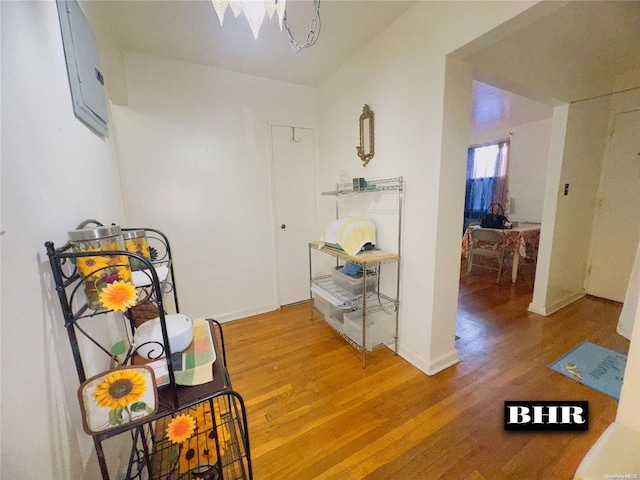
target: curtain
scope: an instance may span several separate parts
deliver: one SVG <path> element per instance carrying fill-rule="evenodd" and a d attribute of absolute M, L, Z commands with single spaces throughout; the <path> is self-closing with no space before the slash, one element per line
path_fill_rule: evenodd
<path fill-rule="evenodd" d="M 492 201 L 495 189 L 495 171 L 493 176 L 486 177 L 474 178 L 475 160 L 475 147 L 468 148 L 466 188 L 463 233 L 470 223 L 480 221 L 483 215 L 487 210 Z"/>
<path fill-rule="evenodd" d="M 475 152 L 477 147 L 470 147 L 468 150 L 464 217 L 463 234 L 470 223 L 480 221 L 482 217 L 492 203 L 498 202 L 505 207 L 508 196 L 508 160 L 509 140 L 498 143 L 498 150 L 495 165 L 495 171 L 491 172 L 491 176 L 476 178 L 474 176 L 475 164 Z"/>
<path fill-rule="evenodd" d="M 468 218 L 479 220 L 486 211 L 492 202 L 495 190 L 496 178 L 494 177 L 488 177 L 484 178 L 469 179 L 467 182 L 468 198 L 468 202 L 466 202 L 465 213 Z"/>
<path fill-rule="evenodd" d="M 492 197 L 492 203 L 500 203 L 503 207 L 507 205 L 508 197 L 508 162 L 509 140 L 500 143 L 499 146 L 498 160 L 496 163 L 496 172 L 495 185 Z"/>

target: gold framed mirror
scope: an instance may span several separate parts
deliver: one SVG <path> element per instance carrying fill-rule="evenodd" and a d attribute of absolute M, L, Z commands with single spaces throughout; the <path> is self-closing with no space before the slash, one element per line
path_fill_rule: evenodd
<path fill-rule="evenodd" d="M 363 112 L 359 119 L 360 137 L 360 145 L 356 147 L 358 155 L 362 161 L 365 167 L 373 157 L 375 152 L 374 143 L 374 114 L 366 103 L 363 108 Z"/>

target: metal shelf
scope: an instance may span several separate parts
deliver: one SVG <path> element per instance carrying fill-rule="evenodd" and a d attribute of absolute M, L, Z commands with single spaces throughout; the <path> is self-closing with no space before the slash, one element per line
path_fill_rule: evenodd
<path fill-rule="evenodd" d="M 170 417 L 165 417 L 157 422 L 153 436 L 154 446 L 150 461 L 150 478 L 157 480 L 186 480 L 205 478 L 231 480 L 246 480 L 250 479 L 248 453 L 243 433 L 244 426 L 239 415 L 237 402 L 239 397 L 224 394 L 209 399 L 193 407 L 175 413 L 178 414 L 187 414 L 201 418 L 206 417 L 208 428 L 200 429 L 186 442 L 176 445 L 167 440 L 164 433 Z"/>
<path fill-rule="evenodd" d="M 377 249 L 362 251 L 355 255 L 350 255 L 342 250 L 338 250 L 322 242 L 310 242 L 310 246 L 311 248 L 336 257 L 362 265 L 374 265 L 388 263 L 394 263 L 398 262 L 400 258 L 399 254 L 392 253 Z"/>
<path fill-rule="evenodd" d="M 354 189 L 352 184 L 336 184 L 336 189 L 332 191 L 322 192 L 322 195 L 328 196 L 352 194 L 355 193 L 365 193 L 369 192 L 371 193 L 383 191 L 387 191 L 402 190 L 402 185 L 403 177 L 398 177 L 394 178 L 375 180 L 367 180 L 367 187 L 359 189 Z"/>
<path fill-rule="evenodd" d="M 314 293 L 324 298 L 335 306 L 353 300 L 352 308 L 362 312 L 362 342 L 355 342 L 346 335 L 338 331 L 329 321 L 325 321 L 362 354 L 362 368 L 366 367 L 366 315 L 381 311 L 395 315 L 395 333 L 392 339 L 376 346 L 372 346 L 372 350 L 383 345 L 389 346 L 393 344 L 393 351 L 397 353 L 399 311 L 399 303 L 402 217 L 402 205 L 403 177 L 376 180 L 367 180 L 367 187 L 355 189 L 352 184 L 336 184 L 335 190 L 327 192 L 322 192 L 322 195 L 335 197 L 336 205 L 336 219 L 340 219 L 340 197 L 344 195 L 353 195 L 389 191 L 396 191 L 398 195 L 398 222 L 397 237 L 398 243 L 397 254 L 375 249 L 360 252 L 355 255 L 350 255 L 340 249 L 322 242 L 309 242 L 309 271 L 310 299 L 313 299 Z M 397 263 L 396 293 L 395 299 L 377 292 L 368 292 L 358 295 L 352 295 L 333 284 L 332 275 L 313 276 L 312 255 L 313 250 L 336 257 L 336 264 L 341 260 L 353 262 L 362 266 L 365 272 L 363 282 L 366 286 L 366 273 L 369 268 L 375 268 L 380 275 L 380 265 L 387 263 Z M 313 321 L 315 308 L 312 301 L 311 315 Z"/>
<path fill-rule="evenodd" d="M 100 256 L 120 256 L 128 258 L 122 266 L 130 266 L 129 259 L 134 259 L 146 269 L 137 271 L 138 306 L 148 302 L 155 304 L 160 321 L 170 383 L 157 388 L 157 411 L 137 423 L 125 423 L 92 435 L 100 470 L 103 480 L 113 478 L 109 473 L 102 442 L 117 435 L 131 434 L 131 445 L 129 463 L 126 478 L 130 480 L 146 478 L 153 480 L 212 478 L 223 480 L 252 480 L 252 472 L 246 412 L 242 398 L 232 389 L 227 369 L 222 328 L 215 320 L 207 319 L 212 336 L 216 359 L 212 365 L 213 381 L 199 385 L 183 386 L 176 383 L 166 324 L 165 294 L 171 292 L 176 313 L 179 309 L 170 249 L 167 237 L 157 230 L 144 228 L 157 243 L 152 250 L 152 261 L 138 254 L 126 251 L 100 251 Z M 136 363 L 135 348 L 129 343 L 127 351 L 119 357 L 111 352 L 111 341 L 95 335 L 89 318 L 112 312 L 101 307 L 93 311 L 83 296 L 83 281 L 78 270 L 78 258 L 96 256 L 95 252 L 73 252 L 69 242 L 58 248 L 51 242 L 45 242 L 47 251 L 80 384 L 86 381 L 85 358 L 95 359 L 100 354 L 106 355 L 115 366 L 128 366 Z M 195 408 L 207 404 L 210 412 L 215 408 L 219 414 L 211 420 L 212 427 L 197 432 L 198 436 L 202 433 L 213 434 L 212 440 L 217 452 L 218 463 L 211 467 L 214 471 L 198 473 L 192 468 L 185 474 L 176 473 L 175 469 L 169 474 L 154 474 L 154 463 L 165 452 L 181 450 L 173 444 L 165 449 L 164 428 L 160 428 L 170 417 L 185 409 Z M 127 339 L 133 338 L 136 326 L 132 314 L 134 306 L 125 315 L 105 317 L 105 321 L 122 320 Z M 221 428 L 229 433 L 223 442 L 215 433 Z M 102 224 L 93 220 L 87 222 Z"/>
<path fill-rule="evenodd" d="M 323 314 L 314 306 L 313 309 L 334 332 L 345 340 L 355 349 L 360 353 L 364 353 L 376 350 L 383 347 L 395 348 L 396 338 L 390 338 L 387 340 L 372 346 L 370 350 L 356 342 L 342 331 L 337 330 L 331 322 L 327 321 Z"/>
<path fill-rule="evenodd" d="M 331 275 L 324 275 L 312 278 L 312 292 L 318 294 L 336 306 L 355 300 L 357 302 L 351 307 L 357 310 L 362 310 L 363 306 L 363 295 L 352 295 L 347 292 L 333 283 Z M 366 296 L 366 311 L 368 314 L 383 311 L 394 314 L 399 304 L 397 300 L 376 291 L 377 292 L 368 292 Z"/>

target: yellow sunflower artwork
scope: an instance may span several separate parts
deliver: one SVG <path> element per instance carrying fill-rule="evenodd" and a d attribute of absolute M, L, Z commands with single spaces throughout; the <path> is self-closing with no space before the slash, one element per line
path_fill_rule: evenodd
<path fill-rule="evenodd" d="M 191 437 L 195 431 L 196 425 L 195 419 L 190 414 L 181 414 L 171 420 L 166 430 L 167 438 L 173 443 L 182 443 Z"/>
<path fill-rule="evenodd" d="M 83 257 L 78 257 L 77 260 L 78 267 L 83 276 L 86 278 L 97 273 L 106 268 L 109 267 L 110 259 L 105 256 L 99 256 L 95 256 Z"/>
<path fill-rule="evenodd" d="M 98 247 L 90 246 L 85 249 L 79 249 L 77 253 L 91 253 L 96 255 L 86 256 L 80 256 L 75 259 L 80 274 L 83 280 L 83 287 L 89 308 L 94 310 L 105 309 L 124 310 L 135 305 L 136 301 L 128 301 L 119 308 L 117 303 L 103 301 L 102 295 L 105 290 L 116 282 L 126 282 L 132 286 L 132 273 L 128 257 L 124 255 L 118 255 L 110 252 L 124 249 L 117 243 L 111 243 Z M 125 291 L 121 288 L 115 292 L 119 295 Z M 107 296 L 114 292 L 110 289 Z M 117 308 L 112 308 L 115 304 Z"/>
<path fill-rule="evenodd" d="M 83 420 L 85 431 L 92 434 L 141 420 L 155 412 L 157 408 L 157 394 L 153 370 L 145 366 L 138 366 L 134 367 L 122 367 L 102 373 L 84 382 L 80 387 L 79 398 L 83 413 Z"/>
<path fill-rule="evenodd" d="M 159 470 L 154 472 L 153 478 L 193 478 L 218 478 L 212 473 L 220 468 L 218 453 L 222 456 L 226 455 L 227 447 L 232 439 L 228 426 L 222 421 L 218 403 L 205 401 L 181 412 L 173 418 L 164 420 L 166 428 L 163 428 L 166 436 L 158 443 L 158 448 L 167 452 L 162 457 L 162 461 L 155 467 Z M 170 476 L 177 473 L 178 477 Z"/>
<path fill-rule="evenodd" d="M 130 240 L 126 240 L 125 243 L 126 249 L 131 252 L 136 253 L 150 260 L 151 258 L 150 249 L 147 241 L 143 238 L 135 238 Z"/>
<path fill-rule="evenodd" d="M 132 283 L 124 281 L 114 281 L 100 291 L 99 296 L 100 304 L 105 308 L 116 311 L 123 311 L 136 305 L 138 298 L 138 293 L 135 287 Z"/>

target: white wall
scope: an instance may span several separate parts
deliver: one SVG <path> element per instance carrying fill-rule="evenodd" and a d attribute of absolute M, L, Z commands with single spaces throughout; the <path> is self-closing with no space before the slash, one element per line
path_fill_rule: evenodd
<path fill-rule="evenodd" d="M 468 123 L 472 76 L 463 66 L 450 64 L 450 68 L 461 75 L 460 82 L 468 83 L 468 93 L 459 101 L 467 107 L 457 105 L 455 98 L 447 97 L 449 103 L 462 112 L 456 127 L 449 124 L 447 135 L 459 139 L 443 138 L 446 55 L 532 5 L 528 2 L 418 2 L 415 6 L 323 83 L 319 89 L 320 165 L 319 183 L 322 190 L 329 190 L 336 181 L 341 170 L 347 170 L 350 177 L 361 176 L 373 179 L 404 175 L 406 182 L 399 349 L 402 356 L 426 372 L 434 373 L 457 361 L 454 342 L 459 273 L 460 235 L 464 197 L 465 151 L 468 139 Z M 366 102 L 375 113 L 376 155 L 364 170 L 354 152 L 358 141 L 358 118 Z M 329 222 L 335 213 L 326 203 L 319 208 L 319 224 Z"/>
<path fill-rule="evenodd" d="M 628 352 L 627 365 L 625 369 L 618 409 L 616 416 L 616 422 L 620 423 L 637 431 L 640 431 L 640 417 L 638 414 L 638 400 L 640 397 L 640 328 L 635 328 L 632 333 Z M 640 310 L 636 309 L 632 314 L 635 318 L 635 324 L 640 326 Z M 640 299 L 636 298 L 634 301 L 635 305 L 640 305 Z"/>
<path fill-rule="evenodd" d="M 548 315 L 574 301 L 585 294 L 584 282 L 587 272 L 587 262 L 597 194 L 609 120 L 610 97 L 603 98 L 555 108 L 554 121 L 550 153 L 542 223 L 546 227 L 542 230 L 533 299 L 529 309 L 537 313 Z M 569 195 L 564 195 L 564 184 L 569 184 Z"/>
<path fill-rule="evenodd" d="M 122 171 L 122 181 L 129 225 L 156 227 L 169 236 L 173 252 L 181 311 L 193 317 L 211 316 L 220 320 L 239 318 L 277 308 L 275 276 L 274 224 L 271 187 L 270 146 L 270 124 L 316 126 L 316 89 L 146 55 L 130 53 L 125 56 L 128 105 L 114 106 L 118 150 Z"/>
<path fill-rule="evenodd" d="M 640 245 L 639 243 L 628 288 L 625 297 L 625 302 L 622 309 L 618 326 L 617 331 L 630 340 L 638 305 L 637 300 L 640 293 Z M 616 79 L 616 90 L 634 89 L 621 94 L 615 95 L 612 100 L 612 118 L 617 113 L 640 109 L 640 70 L 636 70 L 628 75 L 620 76 Z"/>
<path fill-rule="evenodd" d="M 111 141 L 99 138 L 74 117 L 64 59 L 56 6 L 55 2 L 0 2 L 1 13 L 2 75 L 2 151 L 2 229 L 7 232 L 2 238 L 1 254 L 2 272 L 2 379 L 2 445 L 1 476 L 7 479 L 69 479 L 94 478 L 98 468 L 93 455 L 89 460 L 93 445 L 91 438 L 83 432 L 77 398 L 78 381 L 43 242 L 50 240 L 60 246 L 67 241 L 67 232 L 88 217 L 121 224 L 125 218 L 118 166 Z M 83 475 L 86 468 L 94 477 Z"/>
<path fill-rule="evenodd" d="M 511 221 L 524 221 L 541 222 L 551 133 L 552 120 L 550 118 L 542 120 L 495 130 L 471 136 L 469 140 L 470 145 L 492 142 L 510 138 L 509 169 L 509 197 L 513 199 L 512 208 L 508 216 Z"/>
<path fill-rule="evenodd" d="M 529 307 L 531 311 L 548 316 L 586 293 L 585 284 L 588 274 L 588 266 L 597 198 L 603 159 L 609 139 L 608 135 L 616 113 L 640 109 L 640 71 L 636 70 L 615 78 L 614 90 L 622 93 L 558 107 L 554 111 L 543 215 L 543 222 L 533 299 Z M 570 183 L 569 195 L 563 196 L 565 183 Z"/>

